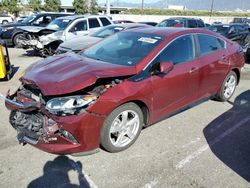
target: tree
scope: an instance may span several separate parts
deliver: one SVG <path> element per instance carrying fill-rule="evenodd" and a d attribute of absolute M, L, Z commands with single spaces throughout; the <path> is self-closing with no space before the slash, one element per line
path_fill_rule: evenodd
<path fill-rule="evenodd" d="M 12 14 L 15 14 L 16 17 L 20 11 L 20 8 L 18 4 L 19 1 L 17 0 L 2 0 L 2 9 L 7 11 L 8 12 Z"/>
<path fill-rule="evenodd" d="M 75 10 L 76 13 L 79 14 L 84 14 L 88 12 L 88 7 L 86 1 L 87 0 L 74 0 L 73 2 L 73 6 Z"/>
<path fill-rule="evenodd" d="M 97 1 L 95 0 L 91 0 L 90 2 L 90 6 L 89 11 L 91 14 L 97 14 L 98 12 Z"/>
<path fill-rule="evenodd" d="M 37 12 L 41 11 L 42 7 L 41 2 L 41 0 L 29 0 L 28 3 L 30 7 L 31 7 L 33 11 Z"/>
<path fill-rule="evenodd" d="M 61 1 L 59 0 L 45 0 L 44 3 L 45 1 L 44 9 L 45 11 L 52 12 L 59 12 L 60 10 Z"/>

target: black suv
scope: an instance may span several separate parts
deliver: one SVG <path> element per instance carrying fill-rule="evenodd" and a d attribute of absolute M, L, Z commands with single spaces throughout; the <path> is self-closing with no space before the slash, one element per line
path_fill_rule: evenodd
<path fill-rule="evenodd" d="M 71 15 L 73 14 L 65 13 L 36 13 L 38 14 L 34 14 L 26 18 L 21 22 L 11 23 L 5 24 L 0 27 L 0 39 L 1 39 L 7 43 L 7 45 L 14 45 L 14 47 L 17 43 L 18 38 L 22 35 L 22 30 L 17 28 L 20 26 L 33 26 L 44 27 L 48 25 L 51 21 L 58 17 Z"/>
<path fill-rule="evenodd" d="M 162 21 L 157 25 L 155 26 L 160 27 L 178 27 L 195 28 L 202 28 L 206 27 L 206 26 L 202 19 L 191 18 L 179 17 L 172 17 L 174 18 L 169 18 Z"/>
<path fill-rule="evenodd" d="M 224 36 L 233 41 L 238 42 L 241 46 L 245 45 L 246 39 L 246 38 L 249 34 L 249 26 L 246 24 L 237 23 L 234 23 L 230 24 L 218 24 L 212 25 L 209 27 L 207 28 L 210 30 L 219 33 Z"/>

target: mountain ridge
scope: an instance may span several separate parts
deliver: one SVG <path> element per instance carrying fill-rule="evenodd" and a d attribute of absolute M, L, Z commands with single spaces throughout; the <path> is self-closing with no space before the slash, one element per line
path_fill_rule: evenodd
<path fill-rule="evenodd" d="M 147 8 L 163 8 L 161 7 L 167 8 L 168 5 L 180 5 L 184 6 L 188 9 L 193 10 L 210 10 L 211 6 L 212 0 L 208 1 L 200 0 L 160 0 L 154 3 L 144 3 L 144 7 Z M 232 11 L 237 9 L 246 10 L 250 10 L 250 4 L 249 0 L 240 0 L 236 2 L 237 1 L 231 0 L 214 0 L 214 5 L 213 9 L 219 11 Z M 128 3 L 120 0 L 118 1 L 111 1 L 111 4 L 114 6 L 126 7 L 139 8 L 141 7 L 141 3 Z"/>

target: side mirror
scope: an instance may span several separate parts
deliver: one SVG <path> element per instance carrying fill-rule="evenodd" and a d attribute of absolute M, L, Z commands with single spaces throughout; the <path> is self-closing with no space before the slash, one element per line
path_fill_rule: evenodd
<path fill-rule="evenodd" d="M 159 68 L 159 72 L 162 73 L 166 74 L 167 73 L 171 71 L 174 67 L 173 63 L 170 61 L 166 62 L 160 62 Z"/>

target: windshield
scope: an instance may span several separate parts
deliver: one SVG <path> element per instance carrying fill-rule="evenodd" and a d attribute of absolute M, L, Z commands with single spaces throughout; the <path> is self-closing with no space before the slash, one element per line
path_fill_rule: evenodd
<path fill-rule="evenodd" d="M 54 20 L 49 24 L 48 24 L 47 28 L 50 29 L 63 30 L 67 27 L 71 20 L 69 19 L 58 18 Z"/>
<path fill-rule="evenodd" d="M 169 20 L 165 20 L 161 22 L 156 26 L 161 27 L 183 27 L 184 26 L 184 22 L 181 20 L 175 19 L 177 20 L 173 19 L 167 19 Z"/>
<path fill-rule="evenodd" d="M 151 52 L 164 38 L 157 36 L 149 34 L 138 33 L 132 32 L 119 32 L 114 35 L 102 41 L 91 47 L 82 53 L 83 56 L 89 58 L 120 65 L 130 66 L 134 66 Z"/>
<path fill-rule="evenodd" d="M 125 27 L 117 26 L 109 26 L 105 27 L 93 33 L 91 36 L 100 38 L 104 38 L 111 35 L 115 33 L 123 30 L 124 28 Z"/>
<path fill-rule="evenodd" d="M 22 19 L 22 23 L 29 23 L 33 21 L 36 17 L 36 16 L 34 13 L 33 15 L 26 17 L 23 21 Z"/>

